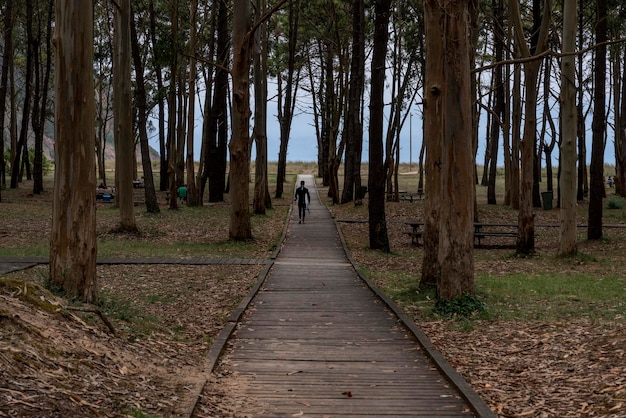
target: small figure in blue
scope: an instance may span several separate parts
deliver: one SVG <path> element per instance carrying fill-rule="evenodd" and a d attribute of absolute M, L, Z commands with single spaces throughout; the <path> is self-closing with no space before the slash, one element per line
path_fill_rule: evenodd
<path fill-rule="evenodd" d="M 305 216 L 307 205 L 307 198 L 310 205 L 310 195 L 308 190 L 305 186 L 305 182 L 301 180 L 300 186 L 296 190 L 294 200 L 298 200 L 299 220 L 299 224 L 305 222 Z"/>

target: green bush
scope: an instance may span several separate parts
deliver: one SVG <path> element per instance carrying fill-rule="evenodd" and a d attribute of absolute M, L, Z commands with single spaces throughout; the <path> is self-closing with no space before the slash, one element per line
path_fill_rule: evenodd
<path fill-rule="evenodd" d="M 450 301 L 441 300 L 437 300 L 433 308 L 434 312 L 446 318 L 457 318 L 459 317 L 468 318 L 483 314 L 486 310 L 484 303 L 475 295 L 467 293 Z"/>
<path fill-rule="evenodd" d="M 624 208 L 625 204 L 625 199 L 619 196 L 614 195 L 607 199 L 607 203 L 606 204 L 608 209 L 620 209 Z"/>

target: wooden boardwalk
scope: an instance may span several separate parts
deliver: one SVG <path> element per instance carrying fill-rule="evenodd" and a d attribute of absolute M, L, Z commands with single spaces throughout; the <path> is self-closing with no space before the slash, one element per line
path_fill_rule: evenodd
<path fill-rule="evenodd" d="M 257 416 L 286 417 L 299 416 L 310 417 L 495 416 L 448 364 L 442 367 L 452 371 L 453 376 L 446 377 L 427 350 L 393 312 L 358 275 L 346 255 L 334 223 L 325 207 L 321 205 L 314 188 L 312 177 L 302 177 L 310 188 L 312 200 L 305 224 L 298 224 L 296 206 L 292 214 L 285 243 L 263 285 L 252 301 L 229 342 L 229 349 L 222 355 L 240 382 L 242 396 L 263 407 L 263 412 Z"/>

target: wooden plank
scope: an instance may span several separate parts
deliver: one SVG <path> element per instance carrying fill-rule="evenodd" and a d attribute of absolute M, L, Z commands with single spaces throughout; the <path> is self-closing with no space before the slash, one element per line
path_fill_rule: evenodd
<path fill-rule="evenodd" d="M 287 239 L 266 279 L 230 340 L 224 360 L 238 378 L 237 396 L 263 406 L 263 413 L 250 414 L 275 417 L 288 416 L 376 417 L 393 416 L 448 416 L 453 417 L 473 415 L 463 396 L 450 384 L 413 336 L 381 299 L 363 282 L 346 257 L 333 222 L 313 195 L 310 207 L 317 209 L 304 225 L 291 224 L 287 233 Z"/>

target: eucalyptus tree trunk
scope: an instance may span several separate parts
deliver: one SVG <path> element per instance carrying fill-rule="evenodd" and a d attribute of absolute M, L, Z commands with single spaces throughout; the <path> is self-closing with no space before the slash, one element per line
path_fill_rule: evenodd
<path fill-rule="evenodd" d="M 256 147 L 255 178 L 255 183 L 253 203 L 253 209 L 255 214 L 265 214 L 267 207 L 271 206 L 271 201 L 268 189 L 267 162 L 267 60 L 268 53 L 267 30 L 267 23 L 263 22 L 257 29 L 255 33 L 255 52 L 254 56 L 255 112 L 253 134 Z M 257 19 L 260 19 L 264 14 L 267 7 L 266 0 L 256 0 Z"/>
<path fill-rule="evenodd" d="M 594 105 L 592 125 L 592 150 L 590 170 L 590 192 L 588 216 L 588 224 L 587 239 L 592 240 L 602 239 L 603 234 L 602 227 L 603 199 L 605 195 L 604 170 L 604 158 L 606 123 L 606 63 L 607 19 L 607 0 L 596 0 L 597 10 L 597 18 L 595 28 L 595 42 L 597 46 L 595 50 L 594 71 Z"/>
<path fill-rule="evenodd" d="M 44 191 L 43 182 L 43 148 L 44 130 L 48 108 L 48 102 L 49 86 L 52 63 L 52 50 L 51 45 L 52 27 L 52 23 L 54 8 L 54 3 L 50 1 L 48 8 L 45 12 L 45 19 L 41 17 L 43 10 L 39 11 L 37 43 L 38 49 L 35 59 L 35 86 L 36 92 L 33 104 L 32 126 L 35 137 L 35 144 L 33 166 L 33 194 L 39 194 Z M 45 64 L 40 62 L 41 58 L 45 60 Z M 42 43 L 45 48 L 41 49 Z M 45 24 L 45 33 L 42 33 L 44 29 Z"/>
<path fill-rule="evenodd" d="M 4 140 L 6 105 L 7 88 L 9 71 L 11 65 L 13 54 L 12 55 L 13 43 L 12 39 L 13 31 L 13 27 L 12 23 L 13 15 L 13 0 L 7 0 L 5 4 L 4 19 L 3 18 L 4 48 L 2 58 L 2 66 L 0 76 L 0 115 L 4 115 L 0 119 L 0 133 L 2 133 L 2 140 L 0 140 L 0 165 L 0 202 L 2 201 L 1 192 L 5 184 L 5 177 L 6 171 L 4 155 L 5 148 L 4 145 Z"/>
<path fill-rule="evenodd" d="M 361 119 L 361 104 L 365 80 L 364 68 L 365 62 L 364 21 L 365 17 L 364 0 L 353 0 L 352 5 L 353 10 L 352 45 L 352 52 L 348 98 L 348 106 L 345 125 L 346 148 L 344 170 L 344 181 L 341 199 L 342 204 L 361 198 L 361 178 L 360 174 L 363 139 L 363 125 Z"/>
<path fill-rule="evenodd" d="M 523 64 L 525 84 L 524 129 L 521 151 L 520 203 L 518 221 L 517 253 L 524 255 L 533 253 L 535 249 L 535 231 L 533 207 L 533 186 L 535 179 L 535 164 L 537 89 L 539 71 L 541 62 L 538 58 Z M 509 0 L 509 7 L 510 17 L 513 23 L 516 45 L 516 49 L 523 59 L 531 57 L 531 50 L 525 40 L 519 5 L 515 0 Z M 544 0 L 544 14 L 540 27 L 536 34 L 537 38 L 532 42 L 534 47 L 532 53 L 536 55 L 546 51 L 551 12 L 550 0 Z"/>
<path fill-rule="evenodd" d="M 441 98 L 441 86 L 445 84 L 444 53 L 441 41 L 444 36 L 440 23 L 443 18 L 443 14 L 438 0 L 426 0 L 424 4 L 426 51 L 424 97 L 424 146 L 426 150 L 426 156 L 424 166 L 425 193 L 424 208 L 424 232 L 423 236 L 424 250 L 420 283 L 420 288 L 436 288 L 441 270 L 438 258 L 439 240 L 439 223 L 441 204 L 441 163 L 442 159 L 441 150 L 444 110 Z"/>
<path fill-rule="evenodd" d="M 474 294 L 474 265 L 473 256 L 475 187 L 472 128 L 472 95 L 470 69 L 471 44 L 468 36 L 462 36 L 469 33 L 471 25 L 470 17 L 477 4 L 476 0 L 464 0 L 454 1 L 440 0 L 436 6 L 440 7 L 443 20 L 441 39 L 429 39 L 428 46 L 439 40 L 442 50 L 443 82 L 439 89 L 439 98 L 441 102 L 443 118 L 441 126 L 442 130 L 438 136 L 441 149 L 441 174 L 439 181 L 440 194 L 438 255 L 438 263 L 440 270 L 437 282 L 437 297 L 442 300 L 451 300 L 468 293 Z"/>
<path fill-rule="evenodd" d="M 56 0 L 56 29 L 55 38 L 56 52 L 55 75 L 55 157 L 56 165 L 54 186 L 52 224 L 50 248 L 50 286 L 62 289 L 70 299 L 76 297 L 87 303 L 95 303 L 97 298 L 96 287 L 96 223 L 95 190 L 96 186 L 94 125 L 95 113 L 93 70 L 93 0 Z"/>
<path fill-rule="evenodd" d="M 131 24 L 131 50 L 135 72 L 136 85 L 135 98 L 135 103 L 141 153 L 141 157 L 144 179 L 144 193 L 146 205 L 146 209 L 148 213 L 160 213 L 160 209 L 157 200 L 150 155 L 147 127 L 148 120 L 147 116 L 148 112 L 146 100 L 146 94 L 144 78 L 144 69 L 140 54 L 137 34 L 135 24 Z M 131 11 L 131 22 L 134 22 L 134 18 Z"/>
<path fill-rule="evenodd" d="M 197 18 L 198 0 L 191 0 L 189 5 L 190 17 L 190 33 L 189 46 L 190 52 L 188 89 L 189 87 L 189 102 L 187 128 L 186 182 L 188 191 L 187 201 L 190 206 L 200 206 L 199 195 L 195 180 L 194 142 L 195 112 L 196 80 L 197 76 L 196 60 L 195 56 L 197 43 Z"/>
<path fill-rule="evenodd" d="M 616 144 L 616 160 L 617 170 L 616 193 L 626 198 L 626 51 L 624 51 L 619 59 L 624 60 L 622 67 L 622 72 L 619 76 L 621 77 L 621 90 L 620 94 L 621 98 L 620 105 L 620 114 L 617 139 Z"/>
<path fill-rule="evenodd" d="M 279 82 L 279 95 L 278 116 L 280 128 L 280 141 L 277 172 L 277 182 L 275 194 L 275 198 L 281 198 L 284 191 L 283 187 L 286 176 L 286 169 L 288 145 L 292 125 L 298 87 L 299 87 L 299 69 L 296 68 L 296 59 L 300 9 L 300 0 L 289 2 L 288 9 L 288 41 L 287 62 L 286 69 L 287 77 L 284 90 Z"/>
<path fill-rule="evenodd" d="M 231 197 L 229 238 L 236 241 L 248 240 L 252 238 L 250 214 L 249 209 L 249 191 L 250 173 L 249 169 L 250 141 L 249 129 L 250 119 L 250 110 L 249 75 L 252 44 L 249 0 L 235 0 L 233 7 L 233 30 L 232 34 L 233 52 L 233 64 L 231 73 L 233 86 L 232 115 L 232 136 L 230 144 L 231 167 L 230 171 Z"/>
<path fill-rule="evenodd" d="M 152 54 L 154 58 L 154 71 L 157 83 L 157 91 L 156 98 L 158 106 L 158 123 L 160 159 L 160 180 L 159 189 L 165 192 L 168 188 L 168 154 L 169 150 L 165 132 L 166 132 L 165 123 L 166 119 L 165 110 L 165 92 L 162 73 L 161 53 L 158 39 L 156 19 L 157 13 L 154 0 L 150 0 L 148 6 L 150 21 L 150 36 L 152 47 Z"/>
<path fill-rule="evenodd" d="M 391 0 L 375 0 L 374 4 L 375 10 L 375 18 L 374 39 L 371 66 L 370 117 L 369 134 L 369 167 L 368 186 L 370 198 L 368 207 L 369 215 L 369 245 L 371 249 L 379 249 L 388 253 L 390 250 L 385 213 L 385 177 L 383 157 L 383 122 L 384 100 L 385 64 L 387 50 L 388 36 L 388 30 Z"/>
<path fill-rule="evenodd" d="M 576 47 L 576 38 L 577 0 L 564 0 L 563 46 L 562 51 L 565 55 L 562 59 L 561 68 L 561 115 L 562 125 L 561 129 L 562 135 L 560 149 L 561 174 L 560 179 L 560 238 L 559 255 L 573 254 L 577 252 L 576 237 L 576 162 L 577 158 L 576 151 L 577 129 L 575 56 L 566 54 L 573 53 Z"/>
<path fill-rule="evenodd" d="M 168 112 L 167 155 L 167 188 L 169 192 L 169 209 L 173 210 L 178 209 L 177 189 L 176 180 L 177 148 L 177 120 L 176 116 L 177 96 L 178 60 L 178 55 L 175 51 L 172 55 L 169 90 L 168 95 Z M 173 48 L 177 45 L 178 27 L 178 15 L 177 11 L 178 5 L 178 0 L 173 0 L 170 7 L 171 30 L 170 35 L 171 43 Z M 163 176 L 163 167 L 160 172 Z"/>
<path fill-rule="evenodd" d="M 130 10 L 130 0 L 117 0 L 114 16 L 114 47 L 113 70 L 113 104 L 115 128 L 114 132 L 116 145 L 115 152 L 115 161 L 117 184 L 116 199 L 118 203 L 120 212 L 120 229 L 128 231 L 136 231 L 137 229 L 134 213 L 134 200 L 133 183 L 135 164 L 134 142 L 132 120 L 131 73 Z"/>
<path fill-rule="evenodd" d="M 22 111 L 22 118 L 20 132 L 11 168 L 12 168 L 10 188 L 18 188 L 18 184 L 21 180 L 20 170 L 23 163 L 28 163 L 27 144 L 31 102 L 31 91 L 33 67 L 33 62 L 35 54 L 34 46 L 35 42 L 33 34 L 33 0 L 26 0 L 25 4 L 26 8 L 26 28 L 27 46 L 26 69 L 24 83 L 24 99 Z M 22 157 L 26 154 L 26 158 Z"/>

